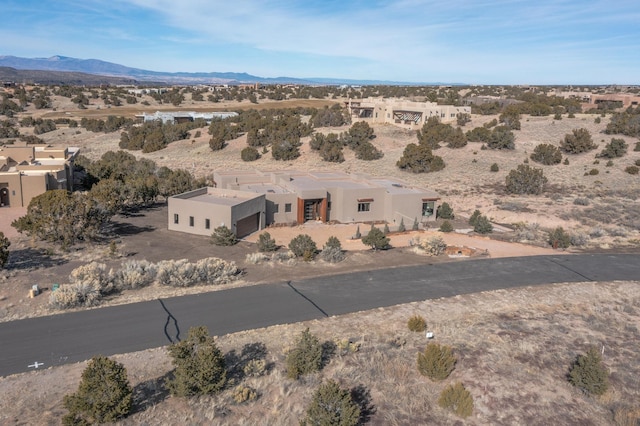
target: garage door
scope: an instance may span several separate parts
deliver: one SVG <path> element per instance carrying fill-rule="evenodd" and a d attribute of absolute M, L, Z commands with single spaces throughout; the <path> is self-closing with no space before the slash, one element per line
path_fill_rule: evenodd
<path fill-rule="evenodd" d="M 243 237 L 259 230 L 259 218 L 260 212 L 242 219 L 238 220 L 236 224 L 236 235 L 239 239 Z"/>

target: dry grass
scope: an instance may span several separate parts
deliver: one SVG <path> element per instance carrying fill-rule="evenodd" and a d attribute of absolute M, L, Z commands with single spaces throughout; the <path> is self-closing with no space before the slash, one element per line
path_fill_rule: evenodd
<path fill-rule="evenodd" d="M 276 425 L 297 424 L 321 380 L 332 378 L 351 388 L 361 385 L 369 391 L 375 410 L 371 424 L 455 424 L 459 419 L 437 406 L 438 394 L 448 383 L 461 381 L 474 397 L 474 414 L 465 421 L 469 424 L 525 424 L 628 425 L 638 420 L 640 388 L 637 354 L 640 349 L 640 287 L 638 282 L 568 284 L 490 292 L 414 303 L 298 324 L 278 326 L 219 337 L 217 341 L 230 360 L 240 367 L 249 359 L 241 355 L 251 350 L 260 356 L 260 343 L 265 345 L 268 375 L 244 378 L 235 368 L 235 384 L 218 396 L 185 400 L 167 396 L 160 384 L 163 376 L 170 370 L 170 362 L 163 348 L 116 356 L 128 369 L 130 379 L 136 390 L 136 412 L 122 424 L 255 424 L 258 418 L 261 424 Z M 0 378 L 0 423 L 54 424 L 64 412 L 61 406 L 62 395 L 75 391 L 84 363 Z M 321 372 L 295 381 L 286 378 L 284 353 L 306 326 L 322 340 L 349 339 L 360 344 L 359 351 L 336 354 Z M 441 383 L 434 383 L 417 374 L 416 355 L 427 343 L 423 334 L 410 332 L 406 327 L 407 318 L 415 314 L 424 315 L 438 342 L 453 346 L 458 363 L 450 378 Z M 611 374 L 611 388 L 602 398 L 590 398 L 573 389 L 564 376 L 576 355 L 585 351 L 591 344 L 604 348 L 604 361 Z M 239 383 L 257 390 L 259 397 L 256 401 L 238 404 L 233 401 L 233 388 Z M 397 340 L 403 341 L 404 345 L 393 344 Z M 25 395 L 16 401 L 15 394 Z"/>

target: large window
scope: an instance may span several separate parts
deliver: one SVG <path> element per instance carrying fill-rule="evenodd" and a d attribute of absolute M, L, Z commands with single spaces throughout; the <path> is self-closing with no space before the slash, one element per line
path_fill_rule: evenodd
<path fill-rule="evenodd" d="M 369 202 L 358 202 L 358 212 L 369 212 L 371 203 Z"/>
<path fill-rule="evenodd" d="M 435 202 L 433 201 L 427 201 L 422 203 L 422 216 L 424 217 L 428 217 L 433 215 L 434 214 L 434 210 Z"/>

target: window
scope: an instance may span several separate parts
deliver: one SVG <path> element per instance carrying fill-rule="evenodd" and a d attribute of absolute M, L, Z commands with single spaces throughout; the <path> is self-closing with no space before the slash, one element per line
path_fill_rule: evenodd
<path fill-rule="evenodd" d="M 434 206 L 435 202 L 433 201 L 422 202 L 422 216 L 425 217 L 432 216 L 434 213 Z"/>
<path fill-rule="evenodd" d="M 178 224 L 179 222 L 179 216 L 178 214 L 174 214 L 174 224 Z"/>
<path fill-rule="evenodd" d="M 291 205 L 292 207 L 291 203 L 286 203 L 285 206 L 285 212 L 291 212 Z"/>
<path fill-rule="evenodd" d="M 273 211 L 274 213 L 278 213 L 279 211 L 279 204 L 274 204 L 274 208 Z"/>
<path fill-rule="evenodd" d="M 210 219 L 205 219 L 205 229 L 210 229 Z"/>
<path fill-rule="evenodd" d="M 191 216 L 189 218 L 189 226 L 192 227 L 194 226 L 194 218 L 195 217 Z"/>
<path fill-rule="evenodd" d="M 370 202 L 359 202 L 358 205 L 358 212 L 366 212 L 370 211 Z"/>

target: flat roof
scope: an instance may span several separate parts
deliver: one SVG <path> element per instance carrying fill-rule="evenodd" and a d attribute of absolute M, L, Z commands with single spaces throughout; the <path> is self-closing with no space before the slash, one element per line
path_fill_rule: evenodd
<path fill-rule="evenodd" d="M 248 184 L 240 184 L 239 186 L 241 190 L 253 192 L 260 194 L 264 194 L 273 193 L 280 194 L 291 193 L 293 192 L 282 186 L 271 183 L 250 183 Z"/>
<path fill-rule="evenodd" d="M 209 187 L 196 190 L 184 194 L 180 194 L 175 198 L 187 199 L 202 203 L 222 205 L 232 206 L 237 205 L 252 199 L 259 198 L 263 194 L 254 194 L 249 192 Z"/>

